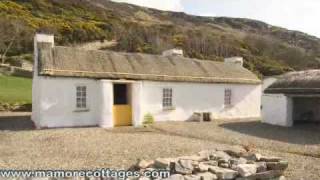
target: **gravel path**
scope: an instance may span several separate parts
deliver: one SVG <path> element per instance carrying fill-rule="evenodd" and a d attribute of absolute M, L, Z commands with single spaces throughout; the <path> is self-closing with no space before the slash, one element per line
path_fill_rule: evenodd
<path fill-rule="evenodd" d="M 223 143 L 246 146 L 250 148 L 257 148 L 273 150 L 273 151 L 286 152 L 320 158 L 320 125 L 303 125 L 289 128 L 264 124 L 256 120 L 238 120 L 228 121 L 221 120 L 217 121 L 204 123 L 188 122 L 181 122 L 158 123 L 152 127 L 163 133 L 178 135 L 184 137 L 190 137 L 204 140 L 208 140 Z"/>
<path fill-rule="evenodd" d="M 158 157 L 173 157 L 192 154 L 202 150 L 214 148 L 225 148 L 230 146 L 228 139 L 234 137 L 239 143 L 246 136 L 251 143 L 252 135 L 246 135 L 239 136 L 238 132 L 233 132 L 220 125 L 180 123 L 159 123 L 150 128 L 134 128 L 130 127 L 118 128 L 111 130 L 107 130 L 99 128 L 56 129 L 42 130 L 22 130 L 18 131 L 6 130 L 0 130 L 0 169 L 86 169 L 109 168 L 127 168 L 139 159 L 154 159 Z M 295 154 L 282 152 L 267 148 L 257 148 L 256 151 L 266 155 L 274 155 L 282 157 L 289 161 L 289 168 L 286 174 L 292 180 L 304 178 L 305 180 L 314 179 L 320 179 L 320 160 L 317 158 Z M 213 137 L 214 133 L 218 134 L 223 133 L 217 142 Z M 203 133 L 196 137 L 191 137 L 190 132 L 197 134 L 202 131 L 207 133 Z M 158 130 L 163 128 L 172 132 L 165 132 Z M 180 131 L 180 128 L 186 129 L 186 131 Z M 173 135 L 174 132 L 179 135 Z M 207 126 L 212 128 L 206 128 Z"/>

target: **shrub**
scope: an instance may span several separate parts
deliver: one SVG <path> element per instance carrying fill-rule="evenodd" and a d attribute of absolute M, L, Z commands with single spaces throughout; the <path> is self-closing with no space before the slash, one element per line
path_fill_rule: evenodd
<path fill-rule="evenodd" d="M 154 122 L 154 118 L 152 114 L 148 113 L 144 116 L 144 119 L 143 124 L 145 125 L 149 124 L 153 124 Z"/>

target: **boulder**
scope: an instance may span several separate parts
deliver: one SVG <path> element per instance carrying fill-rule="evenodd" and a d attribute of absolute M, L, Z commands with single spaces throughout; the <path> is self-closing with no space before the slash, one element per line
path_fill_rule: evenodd
<path fill-rule="evenodd" d="M 222 168 L 213 166 L 209 168 L 209 172 L 211 172 L 217 175 L 218 179 L 226 180 L 233 179 L 238 175 L 238 172 L 230 169 Z"/>
<path fill-rule="evenodd" d="M 184 176 L 180 174 L 175 174 L 173 175 L 172 175 L 165 180 L 184 180 Z"/>
<path fill-rule="evenodd" d="M 214 160 L 225 160 L 227 163 L 231 158 L 232 157 L 223 151 L 217 151 L 215 154 L 216 158 L 215 156 L 216 159 Z"/>
<path fill-rule="evenodd" d="M 200 156 L 197 155 L 193 155 L 195 156 L 183 156 L 178 158 L 178 159 L 183 160 L 190 160 L 199 162 L 204 161 L 210 160 L 209 159 L 209 157 L 204 155 L 202 156 L 198 155 Z"/>
<path fill-rule="evenodd" d="M 231 146 L 233 147 L 226 149 L 221 150 L 225 152 L 228 154 L 228 155 L 239 158 L 240 157 L 242 156 L 247 152 L 243 147 L 239 146 Z"/>
<path fill-rule="evenodd" d="M 209 169 L 210 167 L 211 166 L 204 163 L 199 163 L 198 167 L 195 169 L 199 172 L 207 172 Z"/>
<path fill-rule="evenodd" d="M 257 171 L 258 173 L 261 172 L 267 171 L 267 167 L 266 162 L 257 162 L 255 163 L 257 167 Z"/>
<path fill-rule="evenodd" d="M 184 178 L 184 180 L 201 180 L 201 177 L 196 175 L 185 175 Z"/>
<path fill-rule="evenodd" d="M 152 161 L 140 160 L 137 165 L 140 169 L 145 169 L 152 166 L 154 163 L 154 161 Z"/>
<path fill-rule="evenodd" d="M 209 172 L 203 172 L 205 173 L 201 173 L 195 174 L 201 178 L 201 180 L 217 180 L 218 179 L 217 175 Z"/>
<path fill-rule="evenodd" d="M 220 163 L 219 166 L 223 168 L 229 168 L 230 167 L 229 163 L 228 163 L 222 162 L 224 163 Z"/>
<path fill-rule="evenodd" d="M 229 161 L 230 165 L 236 165 L 243 164 L 247 164 L 248 160 L 247 162 L 247 159 L 241 157 L 241 158 L 238 159 L 234 158 L 230 159 Z"/>
<path fill-rule="evenodd" d="M 266 162 L 267 169 L 270 170 L 284 170 L 288 168 L 288 161 L 284 161 L 282 160 L 278 162 Z"/>
<path fill-rule="evenodd" d="M 262 156 L 260 155 L 262 154 L 256 153 L 250 153 L 252 152 L 245 154 L 244 157 L 249 161 L 254 161 L 252 162 L 259 161 L 260 161 Z"/>
<path fill-rule="evenodd" d="M 198 154 L 198 156 L 205 158 L 208 160 L 212 159 L 213 157 L 214 159 L 215 153 L 217 151 L 213 150 L 203 150 L 205 151 L 200 151 Z"/>
<path fill-rule="evenodd" d="M 260 161 L 269 162 L 278 162 L 282 159 L 278 157 L 273 157 L 261 156 Z"/>
<path fill-rule="evenodd" d="M 212 166 L 218 166 L 218 161 L 212 160 L 203 162 L 204 164 Z"/>
<path fill-rule="evenodd" d="M 167 169 L 169 166 L 170 162 L 175 162 L 176 160 L 177 159 L 169 158 L 157 158 L 154 162 L 154 166 L 159 169 Z"/>
<path fill-rule="evenodd" d="M 171 162 L 170 165 L 170 169 L 171 173 L 176 173 L 185 175 L 192 174 L 193 170 L 194 170 L 193 161 L 189 160 L 180 160 L 177 162 Z"/>
<path fill-rule="evenodd" d="M 150 178 L 148 177 L 142 176 L 144 177 L 140 177 L 139 180 L 150 180 Z"/>
<path fill-rule="evenodd" d="M 239 164 L 237 167 L 237 169 L 239 173 L 242 177 L 247 177 L 252 175 L 256 173 L 257 171 L 257 166 L 254 164 Z"/>

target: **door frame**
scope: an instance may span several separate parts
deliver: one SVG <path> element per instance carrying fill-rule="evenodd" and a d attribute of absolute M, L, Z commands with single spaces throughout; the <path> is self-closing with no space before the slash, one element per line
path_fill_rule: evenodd
<path fill-rule="evenodd" d="M 123 126 L 133 126 L 134 124 L 134 114 L 133 99 L 133 95 L 132 90 L 133 82 L 131 81 L 112 81 L 112 119 L 113 125 L 114 127 Z M 127 100 L 127 104 L 119 105 L 114 104 L 114 100 L 115 96 L 114 91 L 114 86 L 117 84 L 125 84 L 126 86 L 126 92 Z M 131 122 L 130 123 L 122 125 L 119 125 L 115 122 L 117 122 L 115 114 L 115 107 L 118 106 L 119 106 L 120 111 L 129 111 L 130 115 L 130 120 L 127 120 Z"/>

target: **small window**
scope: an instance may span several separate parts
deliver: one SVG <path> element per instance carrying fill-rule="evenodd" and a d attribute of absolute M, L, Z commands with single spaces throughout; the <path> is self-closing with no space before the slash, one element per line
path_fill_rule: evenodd
<path fill-rule="evenodd" d="M 224 102 L 225 106 L 229 106 L 232 105 L 232 90 L 230 89 L 225 89 L 224 100 Z"/>
<path fill-rule="evenodd" d="M 87 107 L 87 87 L 85 86 L 77 86 L 76 89 L 76 105 L 77 109 L 86 109 Z"/>
<path fill-rule="evenodd" d="M 172 108 L 173 104 L 172 106 L 172 88 L 164 88 L 163 91 L 163 101 L 162 99 L 163 103 L 163 107 L 164 109 L 171 108 Z"/>

